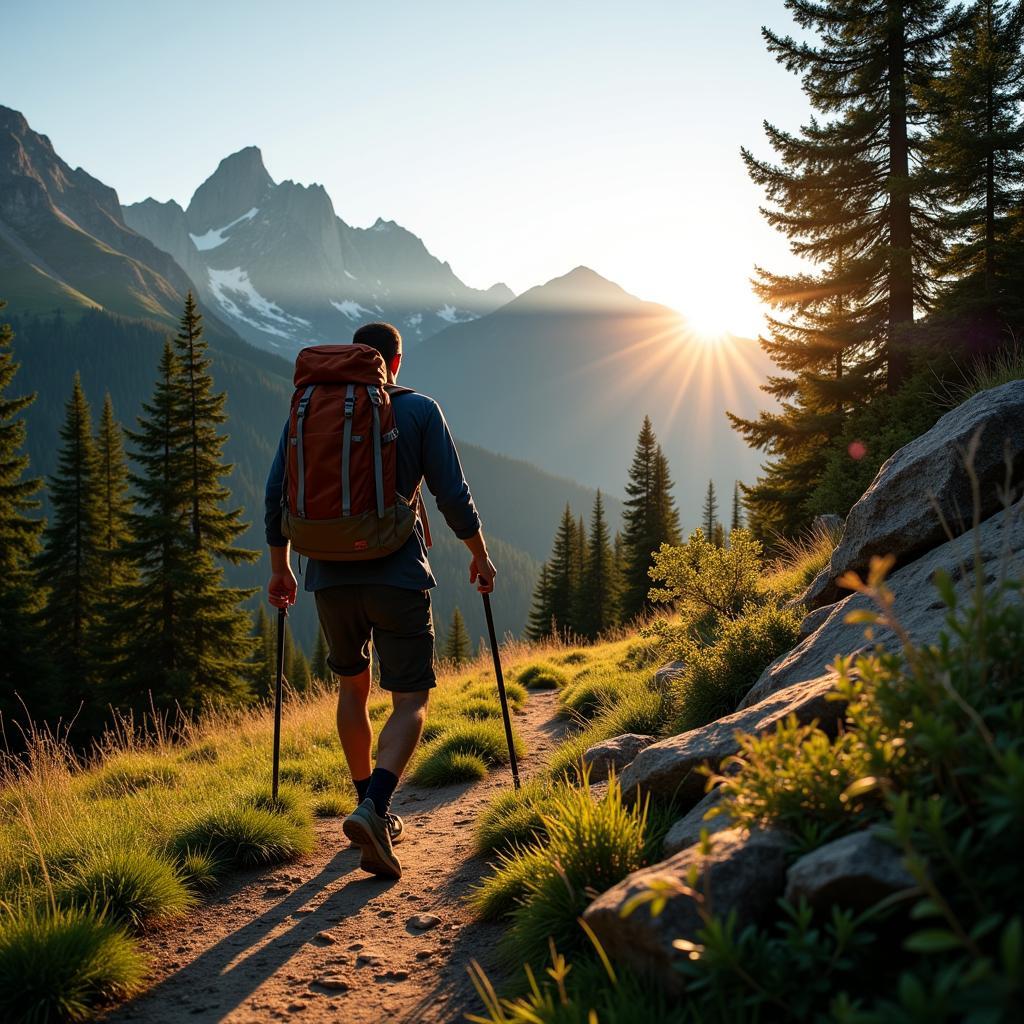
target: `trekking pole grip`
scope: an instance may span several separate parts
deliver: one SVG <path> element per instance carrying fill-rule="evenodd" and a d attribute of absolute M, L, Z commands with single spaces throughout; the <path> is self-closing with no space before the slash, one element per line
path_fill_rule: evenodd
<path fill-rule="evenodd" d="M 521 788 L 509 709 L 490 601 L 490 596 L 488 592 L 481 592 L 483 601 L 498 690 L 510 760 L 510 765 L 515 791 Z"/>

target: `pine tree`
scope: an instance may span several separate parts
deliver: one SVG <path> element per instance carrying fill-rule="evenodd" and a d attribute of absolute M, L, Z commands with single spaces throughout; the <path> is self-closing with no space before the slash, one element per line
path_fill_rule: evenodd
<path fill-rule="evenodd" d="M 581 592 L 585 597 L 580 603 L 579 631 L 592 640 L 616 623 L 616 597 L 614 557 L 610 542 L 601 493 L 599 489 L 595 496 L 591 518 L 586 558 L 582 578 Z"/>
<path fill-rule="evenodd" d="M 37 550 L 42 521 L 30 515 L 40 506 L 34 496 L 42 485 L 39 479 L 24 476 L 30 462 L 22 450 L 26 431 L 23 414 L 36 398 L 35 394 L 15 396 L 9 393 L 18 368 L 12 353 L 14 336 L 9 324 L 0 323 L 0 578 L 0 713 L 7 715 L 19 711 L 18 694 L 27 700 L 38 694 L 44 695 L 42 701 L 32 700 L 32 709 L 45 701 L 50 681 L 42 655 L 43 647 L 36 617 L 39 601 L 31 570 L 31 561 Z M 0 312 L 7 305 L 0 299 Z"/>
<path fill-rule="evenodd" d="M 324 682 L 330 682 L 333 674 L 328 664 L 329 649 L 322 630 L 318 627 L 315 647 L 310 667 L 311 673 L 314 679 Z"/>
<path fill-rule="evenodd" d="M 47 595 L 41 619 L 48 638 L 48 649 L 57 677 L 63 708 L 72 716 L 80 703 L 91 703 L 93 632 L 96 623 L 97 595 L 102 592 L 105 579 L 101 555 L 102 529 L 99 466 L 93 440 L 90 410 L 76 372 L 60 435 L 57 469 L 49 481 L 51 516 L 43 534 L 43 548 L 34 562 L 39 586 Z"/>
<path fill-rule="evenodd" d="M 624 620 L 629 620 L 649 608 L 648 594 L 652 584 L 648 572 L 653 561 L 652 554 L 663 543 L 678 544 L 680 540 L 679 518 L 671 493 L 672 483 L 667 460 L 658 443 L 649 417 L 645 417 L 638 438 L 627 482 L 624 515 L 621 615 Z"/>
<path fill-rule="evenodd" d="M 588 540 L 585 522 L 581 513 L 576 520 L 574 539 L 575 543 L 572 561 L 570 620 L 572 632 L 583 633 L 581 625 L 586 615 L 585 607 L 589 599 L 585 591 L 584 580 L 588 554 Z"/>
<path fill-rule="evenodd" d="M 576 582 L 574 578 L 575 564 L 578 555 L 577 534 L 577 524 L 571 509 L 567 503 L 554 539 L 551 556 L 548 562 L 548 570 L 550 591 L 549 598 L 554 631 L 559 636 L 574 632 L 573 611 Z"/>
<path fill-rule="evenodd" d="M 258 606 L 252 632 L 254 647 L 250 658 L 251 668 L 250 678 L 252 691 L 258 698 L 272 693 L 276 669 L 274 658 L 275 637 L 273 627 L 262 600 Z"/>
<path fill-rule="evenodd" d="M 122 550 L 130 539 L 128 521 L 132 508 L 128 490 L 128 472 L 123 443 L 123 431 L 114 414 L 111 396 L 107 392 L 95 441 L 98 493 L 100 507 L 98 549 L 103 568 L 103 585 L 109 595 L 119 585 L 128 569 Z"/>
<path fill-rule="evenodd" d="M 786 275 L 755 268 L 755 292 L 781 315 L 769 317 L 769 335 L 760 344 L 785 374 L 770 378 L 764 389 L 779 401 L 780 409 L 749 420 L 729 414 L 735 428 L 770 457 L 764 476 L 744 491 L 751 527 L 759 536 L 797 531 L 810 517 L 804 503 L 825 468 L 831 440 L 842 433 L 844 417 L 883 388 L 896 389 L 908 372 L 906 336 L 917 309 L 927 310 L 933 298 L 931 271 L 941 251 L 940 231 L 931 212 L 932 200 L 911 168 L 921 161 L 923 112 L 914 87 L 934 77 L 945 40 L 956 28 L 959 14 L 946 15 L 944 0 L 876 0 L 870 2 L 786 0 L 803 34 L 820 37 L 820 44 L 762 30 L 769 50 L 787 69 L 800 74 L 804 91 L 817 114 L 795 135 L 766 122 L 765 131 L 780 163 L 757 159 L 745 148 L 742 155 L 752 180 L 765 189 L 770 204 L 763 210 L 767 221 L 790 239 L 791 249 L 814 269 Z"/>
<path fill-rule="evenodd" d="M 248 528 L 241 520 L 242 508 L 226 510 L 221 506 L 232 496 L 220 480 L 229 475 L 233 467 L 223 462 L 223 449 L 227 438 L 216 429 L 228 419 L 224 410 L 226 394 L 213 392 L 213 381 L 209 371 L 211 362 L 206 355 L 207 344 L 203 339 L 202 317 L 189 291 L 175 342 L 178 358 L 175 381 L 179 390 L 185 424 L 185 442 L 187 450 L 186 494 L 190 509 L 190 522 L 195 550 L 204 550 L 232 564 L 257 561 L 258 552 L 235 548 L 233 542 Z"/>
<path fill-rule="evenodd" d="M 469 637 L 463 617 L 459 608 L 455 607 L 447 633 L 443 654 L 444 658 L 457 666 L 461 666 L 469 660 L 471 655 L 471 646 Z"/>
<path fill-rule="evenodd" d="M 718 506 L 713 481 L 709 480 L 702 511 L 702 526 L 705 537 L 710 541 L 713 537 L 716 523 L 718 519 Z"/>
<path fill-rule="evenodd" d="M 539 641 L 551 635 L 552 629 L 553 613 L 551 599 L 551 580 L 548 566 L 545 562 L 541 567 L 534 589 L 526 631 L 527 637 L 532 640 Z"/>
<path fill-rule="evenodd" d="M 145 702 L 148 693 L 159 708 L 177 705 L 194 711 L 208 700 L 244 700 L 251 696 L 247 668 L 253 645 L 249 615 L 239 606 L 253 592 L 223 586 L 223 573 L 204 546 L 196 549 L 190 485 L 193 470 L 189 407 L 183 400 L 180 365 L 168 342 L 161 357 L 158 380 L 151 401 L 144 404 L 138 430 L 128 432 L 138 470 L 128 477 L 137 494 L 137 507 L 128 520 L 132 539 L 124 548 L 138 577 L 122 588 L 119 615 L 131 638 L 114 674 L 113 697 L 124 702 Z"/>
<path fill-rule="evenodd" d="M 935 126 L 926 143 L 927 160 L 944 206 L 942 224 L 953 245 L 939 267 L 940 276 L 953 282 L 943 297 L 943 307 L 976 314 L 989 314 L 1000 331 L 1007 320 L 1019 327 L 1024 321 L 1024 263 L 1019 239 L 1014 238 L 1024 199 L 1024 3 L 978 0 L 952 42 L 947 69 L 935 78 L 924 94 Z"/>
<path fill-rule="evenodd" d="M 736 480 L 734 487 L 730 531 L 742 528 L 743 524 L 743 517 L 740 496 L 740 484 Z"/>
<path fill-rule="evenodd" d="M 285 676 L 290 687 L 297 692 L 305 692 L 310 688 L 312 677 L 310 665 L 302 648 L 295 639 L 291 629 L 291 624 L 286 622 L 285 641 Z"/>

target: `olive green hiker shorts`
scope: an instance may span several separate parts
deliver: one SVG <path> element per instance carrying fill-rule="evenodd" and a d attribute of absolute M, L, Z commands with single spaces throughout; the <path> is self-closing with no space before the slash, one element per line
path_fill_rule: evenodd
<path fill-rule="evenodd" d="M 434 667 L 434 634 L 429 591 L 374 584 L 348 584 L 319 589 L 314 593 L 321 626 L 329 649 L 328 664 L 332 671 L 343 676 L 357 676 L 370 665 L 371 641 L 377 653 L 381 688 L 395 692 L 413 692 L 427 690 L 436 686 Z"/>

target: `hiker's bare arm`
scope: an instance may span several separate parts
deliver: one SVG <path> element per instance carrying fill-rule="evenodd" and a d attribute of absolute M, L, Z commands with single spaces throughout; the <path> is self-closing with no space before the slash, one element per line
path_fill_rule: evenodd
<path fill-rule="evenodd" d="M 272 573 L 269 581 L 267 590 L 269 603 L 278 608 L 286 607 L 295 603 L 297 592 L 297 582 L 290 565 L 290 544 L 282 546 L 269 546 Z"/>
<path fill-rule="evenodd" d="M 496 569 L 488 555 L 482 529 L 475 534 L 463 541 L 473 556 L 470 565 L 470 582 L 478 584 L 478 590 L 482 593 L 489 593 L 493 591 Z"/>

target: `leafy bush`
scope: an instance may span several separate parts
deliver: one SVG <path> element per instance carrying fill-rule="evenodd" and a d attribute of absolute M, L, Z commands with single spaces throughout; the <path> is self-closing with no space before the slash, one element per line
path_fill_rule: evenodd
<path fill-rule="evenodd" d="M 197 852 L 209 854 L 223 867 L 249 868 L 285 862 L 312 850 L 313 836 L 310 820 L 300 824 L 288 816 L 242 804 L 233 806 L 224 806 L 198 814 L 180 828 L 171 839 L 171 848 L 180 859 Z"/>
<path fill-rule="evenodd" d="M 59 905 L 94 910 L 106 919 L 138 931 L 150 921 L 182 914 L 195 900 L 169 860 L 148 851 L 130 848 L 96 850 L 77 869 L 58 883 L 55 895 Z"/>
<path fill-rule="evenodd" d="M 0 1020 L 33 1024 L 56 1020 L 83 1021 L 93 1018 L 96 1006 L 134 993 L 141 985 L 145 969 L 143 958 L 123 929 L 84 908 L 52 909 L 30 905 L 18 911 L 7 909 L 0 911 Z"/>
<path fill-rule="evenodd" d="M 550 663 L 543 662 L 528 665 L 517 672 L 516 681 L 528 689 L 558 689 L 564 687 L 568 681 L 565 672 Z"/>
<path fill-rule="evenodd" d="M 663 585 L 651 590 L 652 600 L 666 602 L 682 602 L 693 605 L 700 611 L 708 611 L 720 616 L 735 616 L 757 597 L 762 570 L 761 561 L 762 546 L 747 529 L 737 529 L 730 532 L 728 546 L 718 547 L 698 529 L 692 533 L 688 541 L 680 546 L 663 545 L 654 555 L 654 563 L 650 571 L 651 579 Z"/>
<path fill-rule="evenodd" d="M 718 640 L 710 646 L 691 645 L 682 659 L 686 667 L 679 690 L 680 712 L 672 731 L 682 732 L 699 727 L 733 712 L 763 671 L 773 660 L 793 647 L 798 639 L 802 611 L 781 609 L 769 603 L 761 607 L 749 606 L 740 617 L 724 619 Z"/>

